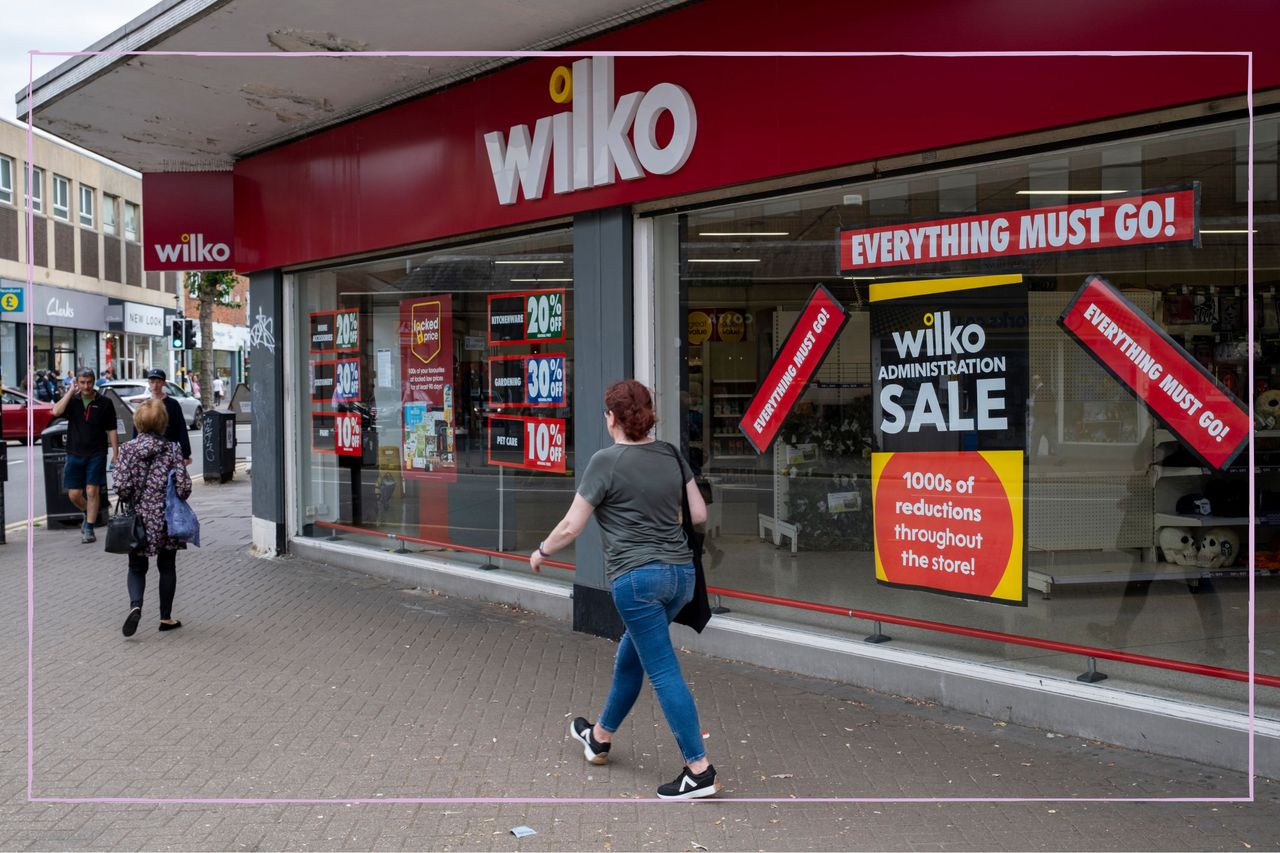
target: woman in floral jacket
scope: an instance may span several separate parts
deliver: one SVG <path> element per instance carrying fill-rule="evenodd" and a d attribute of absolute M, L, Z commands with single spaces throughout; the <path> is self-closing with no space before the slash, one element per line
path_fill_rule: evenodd
<path fill-rule="evenodd" d="M 185 500 L 191 494 L 192 484 L 178 445 L 163 438 L 169 417 L 162 401 L 152 399 L 142 403 L 133 415 L 138 436 L 121 447 L 115 470 L 115 488 L 120 498 L 132 503 L 135 511 L 143 520 L 147 541 L 144 548 L 131 552 L 128 557 L 128 588 L 131 608 L 122 628 L 125 637 L 135 634 L 140 620 L 150 555 L 155 556 L 160 577 L 160 631 L 176 630 L 183 623 L 172 618 L 172 605 L 176 589 L 176 550 L 186 548 L 185 543 L 168 535 L 164 510 L 168 478 L 172 470 L 178 496 Z"/>

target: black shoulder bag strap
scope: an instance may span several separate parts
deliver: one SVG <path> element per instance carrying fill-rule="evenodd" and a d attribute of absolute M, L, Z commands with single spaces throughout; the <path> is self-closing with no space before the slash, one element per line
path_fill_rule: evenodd
<path fill-rule="evenodd" d="M 681 497 L 682 515 L 682 527 L 685 533 L 695 569 L 695 588 L 693 598 L 677 613 L 673 621 L 693 628 L 696 632 L 701 633 L 711 618 L 711 613 L 703 565 L 703 552 L 705 536 L 696 529 L 692 521 L 686 482 L 683 475 L 684 467 L 680 464 L 679 451 L 668 442 L 663 442 L 671 451 L 676 460 Z"/>

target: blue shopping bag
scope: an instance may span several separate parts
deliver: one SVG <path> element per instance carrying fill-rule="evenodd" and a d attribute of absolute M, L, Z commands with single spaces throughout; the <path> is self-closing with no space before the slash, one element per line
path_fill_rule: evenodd
<path fill-rule="evenodd" d="M 198 517 L 188 503 L 177 495 L 174 477 L 177 472 L 170 470 L 168 477 L 165 505 L 165 518 L 168 535 L 184 542 L 200 547 L 200 527 Z"/>

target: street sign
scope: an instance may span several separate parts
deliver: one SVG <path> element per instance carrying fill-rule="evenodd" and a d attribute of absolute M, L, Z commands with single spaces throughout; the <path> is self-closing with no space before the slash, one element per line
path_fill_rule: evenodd
<path fill-rule="evenodd" d="M 21 313 L 24 309 L 23 289 L 20 287 L 4 287 L 0 289 L 0 312 L 7 313 Z"/>

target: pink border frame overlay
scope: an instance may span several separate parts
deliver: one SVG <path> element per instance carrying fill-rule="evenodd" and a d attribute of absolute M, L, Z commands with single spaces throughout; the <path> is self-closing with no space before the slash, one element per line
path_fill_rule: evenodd
<path fill-rule="evenodd" d="M 364 57 L 576 58 L 593 57 L 798 57 L 1064 57 L 1240 56 L 1246 59 L 1247 72 L 1245 92 L 1248 124 L 1247 265 L 1248 322 L 1247 343 L 1251 354 L 1254 346 L 1254 156 L 1253 51 L 781 51 L 373 51 L 359 54 Z M 34 641 L 34 523 L 29 509 L 34 506 L 34 465 L 27 465 L 28 518 L 26 527 L 27 579 L 27 801 L 46 803 L 174 804 L 245 805 L 270 804 L 530 804 L 637 804 L 679 802 L 628 798 L 554 797 L 434 797 L 302 799 L 298 798 L 176 798 L 112 797 L 38 797 L 34 795 L 33 645 Z M 1252 440 L 1249 445 L 1248 626 L 1248 797 L 1038 797 L 1034 798 L 942 797 L 745 797 L 719 803 L 898 803 L 1159 802 L 1216 803 L 1253 802 L 1255 798 L 1255 545 L 1255 449 Z M 87 51 L 74 52 L 30 50 L 27 107 L 32 104 L 35 56 L 64 57 L 87 56 L 158 56 L 294 59 L 299 58 L 352 58 L 350 53 L 312 52 Z M 30 307 L 34 277 L 32 209 L 27 205 L 27 274 L 25 302 Z M 34 362 L 33 311 L 27 310 L 27 363 Z M 32 124 L 27 123 L 28 171 L 32 168 L 34 149 Z M 1246 388 L 1253 389 L 1255 369 L 1250 358 Z M 27 437 L 33 437 L 33 413 L 27 409 Z M 1253 396 L 1249 394 L 1248 406 L 1251 423 L 1254 418 Z M 34 391 L 29 371 L 27 395 Z"/>

